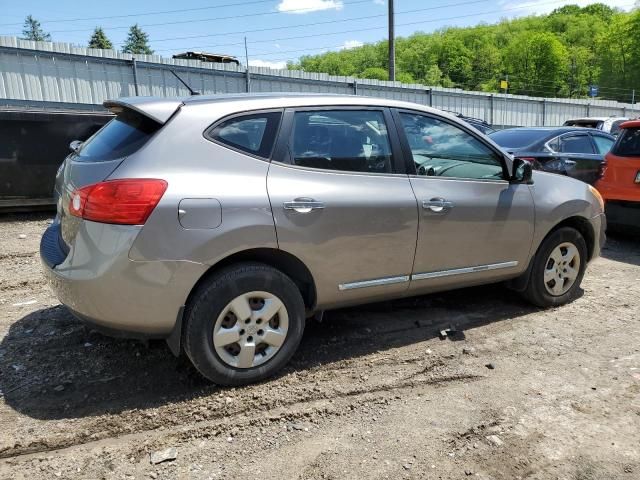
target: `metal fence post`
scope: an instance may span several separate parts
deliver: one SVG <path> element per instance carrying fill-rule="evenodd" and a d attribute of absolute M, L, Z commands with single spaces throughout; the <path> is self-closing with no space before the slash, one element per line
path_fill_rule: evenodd
<path fill-rule="evenodd" d="M 494 96 L 492 93 L 490 96 L 489 94 L 490 104 L 490 122 L 488 122 L 492 125 L 494 125 Z"/>
<path fill-rule="evenodd" d="M 137 73 L 137 65 L 136 58 L 132 57 L 131 61 L 132 63 L 132 67 L 134 84 L 135 96 L 139 96 L 138 76 Z"/>
<path fill-rule="evenodd" d="M 428 104 L 431 108 L 433 105 L 433 91 L 430 87 L 427 91 L 428 91 Z"/>
<path fill-rule="evenodd" d="M 622 117 L 626 117 L 626 106 L 623 106 L 622 109 Z"/>
<path fill-rule="evenodd" d="M 590 117 L 590 110 L 591 104 L 589 103 L 587 103 L 586 108 L 586 117 Z"/>
<path fill-rule="evenodd" d="M 353 86 L 353 93 L 354 95 L 358 95 L 358 90 L 357 79 L 354 78 L 352 86 Z"/>
<path fill-rule="evenodd" d="M 542 102 L 542 126 L 545 126 L 546 124 L 546 108 L 547 104 L 546 99 L 543 99 Z"/>

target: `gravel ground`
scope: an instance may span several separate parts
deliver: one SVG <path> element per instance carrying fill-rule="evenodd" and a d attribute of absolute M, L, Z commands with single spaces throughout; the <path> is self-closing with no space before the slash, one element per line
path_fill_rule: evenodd
<path fill-rule="evenodd" d="M 499 285 L 476 288 L 327 313 L 323 322 L 309 324 L 299 351 L 283 374 L 262 384 L 228 390 L 206 384 L 184 358 L 175 359 L 163 342 L 144 343 L 108 338 L 86 329 L 59 304 L 42 279 L 37 248 L 48 217 L 41 215 L 0 216 L 0 479 L 102 478 L 217 479 L 225 478 L 314 479 L 410 478 L 415 479 L 552 479 L 599 480 L 640 478 L 640 240 L 631 237 L 611 238 L 600 259 L 591 264 L 583 283 L 584 294 L 571 305 L 545 311 L 533 308 Z M 438 330 L 453 325 L 457 334 L 440 340 Z M 153 465 L 150 454 L 169 449 L 161 454 L 172 459 Z"/>

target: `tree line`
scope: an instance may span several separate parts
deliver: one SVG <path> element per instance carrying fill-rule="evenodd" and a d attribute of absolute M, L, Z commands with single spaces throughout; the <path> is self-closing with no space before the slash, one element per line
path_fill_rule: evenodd
<path fill-rule="evenodd" d="M 122 48 L 122 53 L 143 54 L 152 54 L 153 52 L 148 43 L 148 35 L 140 28 L 138 24 L 131 26 L 124 44 Z M 44 31 L 39 21 L 35 19 L 32 15 L 26 17 L 21 38 L 26 40 L 43 41 L 51 41 L 51 35 Z M 96 27 L 88 42 L 88 48 L 105 49 L 114 49 L 113 44 L 108 38 L 104 31 L 101 27 Z"/>
<path fill-rule="evenodd" d="M 418 33 L 396 39 L 396 81 L 491 92 L 503 91 L 501 81 L 508 79 L 508 93 L 537 96 L 582 98 L 589 96 L 590 85 L 599 85 L 599 97 L 628 102 L 632 101 L 633 89 L 640 88 L 640 11 L 636 9 L 627 13 L 600 3 L 583 7 L 569 5 L 556 9 L 551 14 L 524 17 L 471 27 L 448 27 L 429 33 Z M 384 80 L 388 79 L 388 41 L 381 41 L 355 48 L 304 56 L 297 62 L 290 62 L 287 68 L 307 71 Z"/>

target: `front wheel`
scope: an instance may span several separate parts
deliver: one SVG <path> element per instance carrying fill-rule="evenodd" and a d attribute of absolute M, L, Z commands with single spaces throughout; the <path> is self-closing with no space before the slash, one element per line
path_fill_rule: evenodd
<path fill-rule="evenodd" d="M 302 337 L 305 322 L 304 305 L 300 292 L 292 280 L 281 272 L 264 264 L 246 263 L 222 270 L 203 283 L 194 293 L 186 311 L 185 342 L 185 352 L 198 371 L 208 379 L 219 385 L 238 386 L 262 380 L 274 374 L 284 366 L 295 352 Z"/>
<path fill-rule="evenodd" d="M 571 227 L 563 227 L 551 233 L 542 243 L 533 259 L 532 272 L 526 289 L 522 294 L 532 303 L 541 307 L 560 306 L 573 300 L 577 297 L 587 264 L 587 249 L 585 241 L 581 233 Z"/>

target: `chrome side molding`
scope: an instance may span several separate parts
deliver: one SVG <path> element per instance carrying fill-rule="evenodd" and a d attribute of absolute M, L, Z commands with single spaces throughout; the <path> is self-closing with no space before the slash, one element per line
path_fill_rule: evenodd
<path fill-rule="evenodd" d="M 505 262 L 469 267 L 447 270 L 414 274 L 411 276 L 411 280 L 420 280 L 443 277 L 492 270 L 496 270 L 506 268 L 511 268 L 518 265 L 518 261 Z"/>
<path fill-rule="evenodd" d="M 368 280 L 356 282 L 341 284 L 338 285 L 338 289 L 341 291 L 362 288 L 394 284 L 408 282 L 411 276 L 407 276 L 403 276 L 389 277 L 378 279 Z"/>
<path fill-rule="evenodd" d="M 396 284 L 408 282 L 410 280 L 422 280 L 456 275 L 472 273 L 516 267 L 518 264 L 517 260 L 499 263 L 483 265 L 447 270 L 414 274 L 410 276 L 399 276 L 376 279 L 347 283 L 338 285 L 338 289 L 342 291 L 363 288 Z"/>

